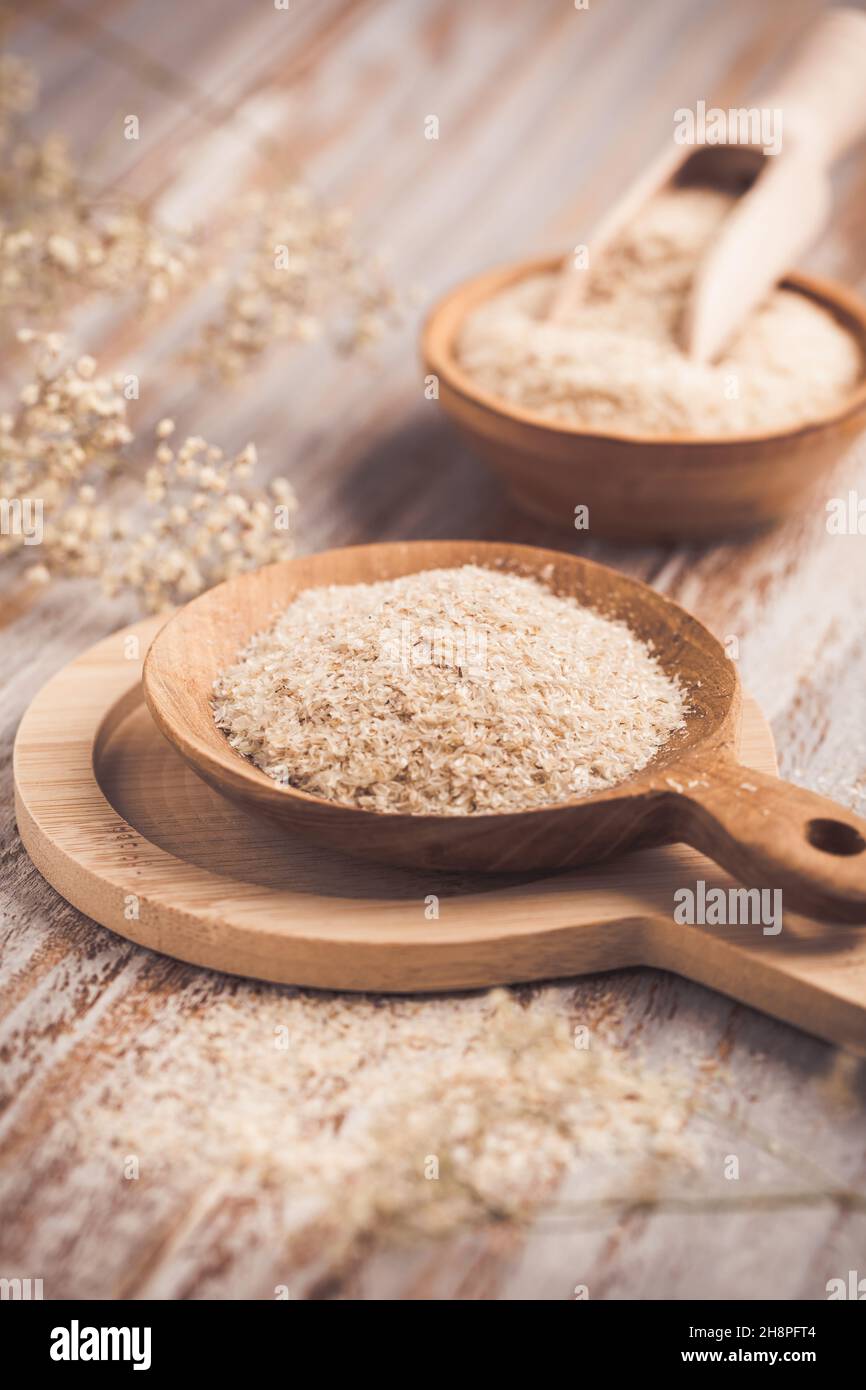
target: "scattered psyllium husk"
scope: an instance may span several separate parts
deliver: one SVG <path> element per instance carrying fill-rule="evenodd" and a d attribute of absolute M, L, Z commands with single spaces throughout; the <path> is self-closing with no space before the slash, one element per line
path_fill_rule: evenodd
<path fill-rule="evenodd" d="M 213 715 L 235 749 L 280 782 L 346 805 L 394 813 L 457 815 L 516 810 L 562 802 L 619 783 L 646 765 L 683 721 L 684 695 L 646 645 L 624 623 L 607 620 L 531 578 L 470 565 L 457 569 L 432 570 L 378 583 L 310 589 L 301 593 L 268 631 L 257 635 L 215 684 Z"/>
<path fill-rule="evenodd" d="M 466 316 L 457 350 L 462 367 L 483 390 L 512 404 L 565 423 L 625 433 L 664 434 L 683 432 L 712 436 L 786 429 L 836 409 L 864 375 L 863 356 L 854 337 L 817 303 L 794 290 L 776 289 L 750 318 L 716 364 L 692 361 L 681 349 L 683 315 L 696 268 L 733 204 L 729 195 L 701 187 L 663 194 L 653 199 L 604 251 L 575 273 L 588 278 L 575 323 L 551 323 L 546 316 L 559 276 L 553 273 L 532 275 L 504 289 Z"/>

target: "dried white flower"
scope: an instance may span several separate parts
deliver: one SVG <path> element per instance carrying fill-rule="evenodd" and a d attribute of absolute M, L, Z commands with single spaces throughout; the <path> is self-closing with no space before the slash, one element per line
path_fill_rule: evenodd
<path fill-rule="evenodd" d="M 291 541 L 274 524 L 268 493 L 245 488 L 240 476 L 255 455 L 249 445 L 232 460 L 197 435 L 185 440 L 177 453 L 160 443 L 144 473 L 144 499 L 151 510 L 144 523 L 134 502 L 124 511 L 113 502 L 111 480 L 134 437 L 127 420 L 128 402 L 112 379 L 98 375 L 95 359 L 85 357 L 63 364 L 61 335 L 27 331 L 19 336 L 35 357 L 35 379 L 20 392 L 18 410 L 0 415 L 0 495 L 41 500 L 44 522 L 41 552 L 45 562 L 28 570 L 32 582 L 46 582 L 50 576 L 98 575 L 108 593 L 135 590 L 148 609 L 155 610 L 191 596 L 233 574 L 291 555 Z M 27 551 L 23 534 L 0 535 L 0 555 Z M 285 480 L 276 480 L 292 507 L 295 497 Z"/>

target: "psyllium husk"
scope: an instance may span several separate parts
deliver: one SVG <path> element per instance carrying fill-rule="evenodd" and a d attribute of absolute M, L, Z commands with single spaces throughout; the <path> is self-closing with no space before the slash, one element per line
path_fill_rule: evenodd
<path fill-rule="evenodd" d="M 213 715 L 234 748 L 279 782 L 344 805 L 394 813 L 460 815 L 513 811 L 568 801 L 620 783 L 645 766 L 683 723 L 685 696 L 648 646 L 621 622 L 608 620 L 531 578 L 470 565 L 427 571 L 384 582 L 316 588 L 302 592 L 267 631 L 258 634 L 214 685 Z"/>
<path fill-rule="evenodd" d="M 856 339 L 817 302 L 793 289 L 776 288 L 752 314 L 717 363 L 694 362 L 682 351 L 683 319 L 695 273 L 735 201 L 722 191 L 697 187 L 657 195 L 596 259 L 589 245 L 589 266 L 573 271 L 588 278 L 574 322 L 550 322 L 548 313 L 560 272 L 535 274 L 505 288 L 466 316 L 456 348 L 462 369 L 488 394 L 553 420 L 590 429 L 645 436 L 685 433 L 713 437 L 786 430 L 838 409 L 862 378 L 865 366 Z"/>

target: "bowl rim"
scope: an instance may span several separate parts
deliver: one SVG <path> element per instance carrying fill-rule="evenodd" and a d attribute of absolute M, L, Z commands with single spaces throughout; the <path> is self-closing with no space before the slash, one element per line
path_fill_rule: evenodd
<path fill-rule="evenodd" d="M 585 428 L 572 422 L 559 421 L 513 404 L 480 388 L 456 361 L 453 339 L 458 325 L 452 325 L 446 342 L 442 321 L 465 295 L 471 298 L 459 320 L 501 288 L 538 273 L 558 269 L 565 256 L 538 256 L 500 264 L 458 283 L 438 299 L 428 312 L 421 330 L 421 354 L 426 366 L 469 404 L 501 418 L 560 437 L 660 449 L 683 448 L 718 451 L 723 445 L 735 448 L 801 441 L 830 428 L 840 427 L 866 408 L 866 304 L 852 288 L 830 278 L 797 272 L 785 276 L 780 285 L 819 303 L 858 343 L 863 364 L 863 374 L 855 390 L 834 411 L 787 429 L 742 434 L 710 435 L 688 433 L 656 434 Z M 859 334 L 849 326 L 857 325 Z"/>
<path fill-rule="evenodd" d="M 143 661 L 142 688 L 146 705 L 158 728 L 200 776 L 224 793 L 227 784 L 241 797 L 255 787 L 275 802 L 285 800 L 324 808 L 335 816 L 434 825 L 450 824 L 470 819 L 477 826 L 530 816 L 543 816 L 578 807 L 657 790 L 659 776 L 669 769 L 733 744 L 741 705 L 742 689 L 735 663 L 728 662 L 720 640 L 692 613 L 644 581 L 577 553 L 505 542 L 437 539 L 363 544 L 336 548 L 293 557 L 231 577 L 172 612 L 154 637 Z M 654 604 L 677 615 L 686 630 L 692 631 L 704 642 L 708 640 L 726 662 L 733 680 L 726 710 L 706 734 L 668 762 L 657 764 L 655 758 L 627 779 L 607 788 L 571 800 L 507 811 L 485 812 L 467 817 L 431 813 L 415 814 L 351 806 L 278 782 L 235 749 L 214 721 L 215 744 L 207 743 L 186 723 L 179 733 L 154 696 L 154 670 L 159 644 L 171 626 L 187 619 L 194 609 L 217 602 L 219 594 L 233 587 L 251 583 L 262 573 L 328 557 L 373 549 L 407 552 L 432 546 L 476 548 L 489 553 L 500 550 L 518 558 L 524 555 L 538 557 L 538 574 L 544 562 L 568 561 L 600 571 L 639 593 L 645 589 Z M 404 573 L 418 573 L 437 566 L 430 564 Z M 297 592 L 329 581 L 323 580 L 301 586 Z M 461 564 L 473 563 L 470 555 Z M 270 615 L 262 614 L 263 625 Z"/>

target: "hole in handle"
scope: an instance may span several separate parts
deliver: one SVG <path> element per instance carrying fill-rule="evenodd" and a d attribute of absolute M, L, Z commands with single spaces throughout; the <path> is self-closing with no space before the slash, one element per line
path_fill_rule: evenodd
<path fill-rule="evenodd" d="M 855 828 L 843 822 L 832 819 L 811 819 L 806 828 L 808 842 L 820 851 L 837 856 L 851 856 L 861 853 L 866 847 L 866 841 Z"/>

